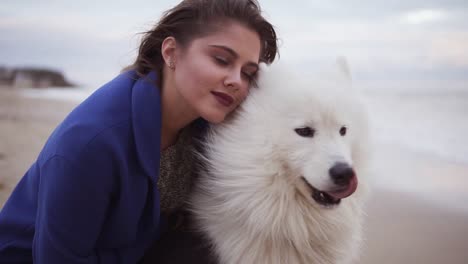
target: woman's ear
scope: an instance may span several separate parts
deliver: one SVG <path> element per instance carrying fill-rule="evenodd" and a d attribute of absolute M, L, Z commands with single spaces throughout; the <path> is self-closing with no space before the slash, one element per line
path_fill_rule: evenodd
<path fill-rule="evenodd" d="M 176 49 L 177 45 L 176 41 L 174 37 L 171 36 L 164 39 L 161 46 L 161 51 L 162 57 L 165 63 L 170 69 L 174 69 L 175 68 L 176 58 Z"/>

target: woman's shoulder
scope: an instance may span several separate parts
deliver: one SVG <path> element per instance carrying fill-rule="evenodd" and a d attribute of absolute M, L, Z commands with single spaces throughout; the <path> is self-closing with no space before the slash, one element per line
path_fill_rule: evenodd
<path fill-rule="evenodd" d="M 110 149 L 118 149 L 123 147 L 131 134 L 131 89 L 135 81 L 131 73 L 123 73 L 113 80 L 100 88 L 73 110 L 54 131 L 49 138 L 41 154 L 42 158 L 46 159 L 51 156 L 56 155 L 64 156 L 72 160 L 77 158 L 80 153 L 89 152 L 87 155 L 102 155 L 102 153 Z"/>
<path fill-rule="evenodd" d="M 56 128 L 47 141 L 39 157 L 38 162 L 45 161 L 54 156 L 61 156 L 71 161 L 80 163 L 85 160 L 110 160 L 115 159 L 115 154 L 129 152 L 124 149 L 128 147 L 127 141 L 131 135 L 131 128 L 130 121 L 126 120 L 108 124 L 100 124 L 97 122 L 90 122 L 86 121 L 80 122 L 79 120 L 75 122 L 64 122 Z"/>

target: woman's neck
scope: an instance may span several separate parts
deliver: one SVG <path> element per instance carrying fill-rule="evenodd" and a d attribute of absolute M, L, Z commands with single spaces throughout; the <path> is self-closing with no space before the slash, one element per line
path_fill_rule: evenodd
<path fill-rule="evenodd" d="M 173 83 L 172 78 L 166 74 L 161 87 L 161 108 L 162 116 L 161 139 L 161 151 L 172 145 L 176 142 L 180 131 L 198 117 L 178 91 Z"/>

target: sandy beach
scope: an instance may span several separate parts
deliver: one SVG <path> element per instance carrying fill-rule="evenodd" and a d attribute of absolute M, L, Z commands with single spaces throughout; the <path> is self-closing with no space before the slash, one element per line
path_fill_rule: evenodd
<path fill-rule="evenodd" d="M 2 208 L 5 201 L 11 191 L 35 159 L 48 137 L 56 126 L 73 108 L 79 102 L 54 100 L 41 98 L 29 98 L 24 96 L 18 91 L 7 88 L 0 87 L 0 208 Z"/>
<path fill-rule="evenodd" d="M 421 263 L 428 264 L 461 264 L 468 263 L 468 204 L 464 203 L 468 196 L 468 166 L 444 161 L 427 155 L 408 152 L 390 145 L 377 145 L 373 173 L 373 189 L 368 206 L 365 228 L 365 242 L 360 263 L 369 264 Z M 17 91 L 0 88 L 0 209 L 13 188 L 37 156 L 47 138 L 54 128 L 78 102 L 28 97 Z M 395 180 L 396 175 L 399 180 Z"/>
<path fill-rule="evenodd" d="M 365 231 L 366 240 L 361 263 L 370 264 L 416 263 L 433 264 L 458 264 L 467 263 L 468 257 L 468 206 L 465 202 L 468 197 L 468 167 L 460 164 L 446 162 L 424 154 L 418 154 L 407 152 L 392 146 L 383 144 L 376 146 L 375 151 L 373 188 L 367 210 L 368 215 L 366 220 Z"/>

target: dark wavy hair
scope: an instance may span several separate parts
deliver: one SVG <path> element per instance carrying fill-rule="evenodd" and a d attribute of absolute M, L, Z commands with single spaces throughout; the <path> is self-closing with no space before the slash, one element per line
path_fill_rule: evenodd
<path fill-rule="evenodd" d="M 235 21 L 244 25 L 258 34 L 261 41 L 261 48 L 260 61 L 269 64 L 273 62 L 277 53 L 277 37 L 274 28 L 261 14 L 261 9 L 259 3 L 255 0 L 184 0 L 173 8 L 165 12 L 160 21 L 156 24 L 154 28 L 144 33 L 135 62 L 126 69 L 134 69 L 140 76 L 144 76 L 151 71 L 156 70 L 161 77 L 164 61 L 162 57 L 161 48 L 163 40 L 170 36 L 174 37 L 179 45 L 184 49 L 196 38 L 204 36 L 216 31 L 216 26 L 226 21 Z"/>

